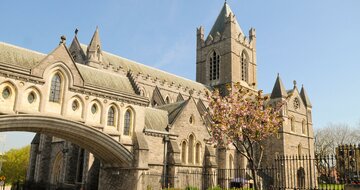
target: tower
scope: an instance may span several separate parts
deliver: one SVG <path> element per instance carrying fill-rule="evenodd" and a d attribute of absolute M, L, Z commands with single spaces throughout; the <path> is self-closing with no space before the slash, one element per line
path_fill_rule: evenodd
<path fill-rule="evenodd" d="M 245 36 L 238 23 L 235 16 L 231 10 L 229 5 L 225 2 L 210 32 L 205 41 L 204 34 L 204 29 L 202 26 L 197 29 L 197 45 L 196 68 L 196 81 L 213 87 L 221 87 L 227 84 L 240 83 L 241 86 L 251 89 L 256 90 L 257 86 L 256 67 L 256 34 L 255 29 L 251 28 L 249 32 L 249 39 Z"/>

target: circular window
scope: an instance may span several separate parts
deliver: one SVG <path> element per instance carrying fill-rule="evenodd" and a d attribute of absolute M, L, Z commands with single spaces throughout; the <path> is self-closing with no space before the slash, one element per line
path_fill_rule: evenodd
<path fill-rule="evenodd" d="M 95 104 L 93 104 L 91 108 L 91 111 L 94 115 L 97 111 L 97 105 Z"/>
<path fill-rule="evenodd" d="M 30 92 L 27 98 L 29 103 L 31 104 L 35 101 L 36 97 L 37 96 L 33 93 L 35 92 L 31 92 L 31 94 Z"/>
<path fill-rule="evenodd" d="M 79 108 L 79 104 L 77 100 L 74 100 L 72 103 L 72 110 L 75 111 Z"/>
<path fill-rule="evenodd" d="M 5 99 L 9 98 L 11 94 L 11 90 L 7 87 L 2 91 L 2 97 Z"/>

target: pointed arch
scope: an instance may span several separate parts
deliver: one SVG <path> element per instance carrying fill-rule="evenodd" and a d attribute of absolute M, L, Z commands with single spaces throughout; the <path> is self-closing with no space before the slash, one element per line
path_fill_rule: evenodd
<path fill-rule="evenodd" d="M 115 126 L 116 124 L 116 108 L 112 105 L 111 105 L 108 110 L 107 115 L 107 126 Z"/>
<path fill-rule="evenodd" d="M 93 123 L 100 124 L 101 122 L 101 118 L 103 107 L 101 103 L 98 99 L 93 99 L 88 106 L 87 117 L 87 121 L 91 122 L 89 123 Z"/>
<path fill-rule="evenodd" d="M 59 151 L 56 156 L 52 166 L 52 170 L 50 179 L 50 183 L 55 185 L 59 183 L 62 183 L 62 176 L 61 176 L 63 172 L 63 155 L 62 151 Z"/>
<path fill-rule="evenodd" d="M 306 125 L 306 121 L 304 120 L 302 120 L 302 134 L 306 135 L 307 134 Z"/>
<path fill-rule="evenodd" d="M 229 169 L 234 169 L 234 159 L 232 154 L 229 154 Z"/>
<path fill-rule="evenodd" d="M 187 143 L 184 139 L 181 144 L 181 160 L 182 164 L 186 164 L 187 162 Z"/>
<path fill-rule="evenodd" d="M 167 95 L 165 99 L 166 104 L 170 104 L 171 102 L 170 97 L 169 99 L 169 95 Z"/>
<path fill-rule="evenodd" d="M 229 154 L 229 165 L 230 177 L 233 177 L 234 175 L 234 158 L 232 154 Z"/>
<path fill-rule="evenodd" d="M 49 100 L 50 102 L 59 103 L 61 102 L 63 87 L 64 82 L 64 78 L 63 74 L 59 71 L 56 71 L 51 77 L 50 89 L 49 96 Z"/>
<path fill-rule="evenodd" d="M 295 120 L 294 116 L 291 116 L 290 119 L 290 123 L 291 127 L 290 125 L 291 129 L 291 132 L 295 132 Z"/>
<path fill-rule="evenodd" d="M 240 57 L 241 71 L 241 80 L 247 82 L 248 82 L 249 64 L 249 57 L 247 52 L 245 51 L 247 50 L 243 50 L 241 53 Z"/>
<path fill-rule="evenodd" d="M 131 136 L 132 134 L 134 123 L 134 112 L 132 108 L 128 107 L 125 112 L 124 117 L 124 122 L 123 135 L 127 136 Z"/>
<path fill-rule="evenodd" d="M 40 110 L 40 106 L 42 99 L 42 95 L 40 90 L 35 86 L 29 86 L 24 92 L 24 96 L 22 96 L 22 103 L 27 105 L 22 108 L 25 109 L 26 109 L 26 111 L 34 112 L 38 112 Z"/>
<path fill-rule="evenodd" d="M 8 112 L 12 112 L 15 110 L 15 106 L 18 98 L 18 91 L 17 87 L 13 82 L 9 81 L 5 81 L 1 83 L 0 84 L 0 111 Z"/>
<path fill-rule="evenodd" d="M 208 55 L 209 69 L 209 80 L 211 81 L 218 80 L 220 77 L 220 62 L 221 58 L 219 53 L 215 50 L 212 50 L 210 54 Z"/>
<path fill-rule="evenodd" d="M 195 160 L 196 164 L 200 165 L 201 163 L 201 155 L 202 147 L 200 142 L 197 142 L 195 148 Z"/>
<path fill-rule="evenodd" d="M 83 99 L 78 95 L 73 95 L 69 100 L 67 104 L 67 115 L 73 118 L 82 119 L 84 118 L 84 109 L 85 105 Z"/>
<path fill-rule="evenodd" d="M 189 137 L 188 153 L 188 162 L 189 164 L 193 164 L 194 162 L 194 152 L 195 140 L 195 136 L 192 134 L 190 134 Z"/>

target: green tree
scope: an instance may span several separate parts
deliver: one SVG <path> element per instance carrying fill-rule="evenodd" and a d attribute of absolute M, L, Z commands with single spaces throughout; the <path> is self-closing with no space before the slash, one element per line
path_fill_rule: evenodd
<path fill-rule="evenodd" d="M 28 167 L 30 154 L 30 145 L 17 149 L 12 149 L 6 152 L 5 153 L 2 159 L 4 160 L 2 167 L 1 175 L 4 175 L 6 178 L 6 183 L 11 183 L 21 180 L 19 181 L 24 181 L 26 176 L 26 172 Z"/>

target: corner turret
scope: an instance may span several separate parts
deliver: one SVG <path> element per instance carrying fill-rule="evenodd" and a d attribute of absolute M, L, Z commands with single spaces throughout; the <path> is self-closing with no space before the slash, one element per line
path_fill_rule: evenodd
<path fill-rule="evenodd" d="M 88 65 L 94 67 L 99 68 L 101 67 L 102 59 L 102 55 L 101 42 L 100 40 L 98 27 L 97 27 L 89 44 L 87 50 L 87 63 Z"/>
<path fill-rule="evenodd" d="M 283 84 L 279 74 L 278 74 L 270 97 L 272 99 L 282 98 L 286 98 L 287 97 L 287 93 L 285 88 Z"/>
<path fill-rule="evenodd" d="M 303 101 L 306 106 L 306 107 L 311 108 L 312 108 L 312 105 L 308 96 L 305 90 L 304 86 L 302 86 L 301 90 L 300 95 Z"/>

